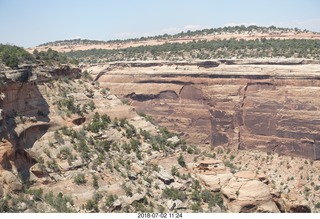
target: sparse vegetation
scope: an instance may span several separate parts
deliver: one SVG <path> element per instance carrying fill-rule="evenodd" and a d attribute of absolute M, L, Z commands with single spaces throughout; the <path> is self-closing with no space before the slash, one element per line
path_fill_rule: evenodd
<path fill-rule="evenodd" d="M 176 200 L 178 199 L 184 202 L 187 198 L 186 194 L 182 191 L 179 190 L 172 187 L 168 188 L 166 188 L 163 190 L 162 197 L 165 198 L 171 198 L 172 200 Z"/>
<path fill-rule="evenodd" d="M 68 205 L 72 206 L 74 204 L 72 198 L 68 196 L 64 196 L 61 192 L 59 193 L 58 194 L 56 198 L 51 190 L 50 192 L 45 195 L 45 197 L 44 197 L 46 202 L 56 209 L 57 212 L 62 212 L 69 213 L 73 212 L 72 207 L 71 209 Z"/>
<path fill-rule="evenodd" d="M 171 174 L 174 176 L 178 176 L 179 178 L 180 175 L 178 170 L 176 166 L 172 166 L 171 170 Z"/>
<path fill-rule="evenodd" d="M 76 185 L 81 185 L 86 183 L 87 181 L 85 177 L 85 174 L 81 173 L 78 173 L 74 178 L 74 183 L 78 184 Z"/>
<path fill-rule="evenodd" d="M 97 212 L 99 212 L 98 204 L 96 200 L 89 200 L 86 202 L 85 209 L 86 209 L 90 211 Z"/>
<path fill-rule="evenodd" d="M 180 154 L 178 158 L 178 162 L 181 167 L 186 167 L 186 164 L 184 158 L 182 154 Z"/>
<path fill-rule="evenodd" d="M 92 178 L 93 176 L 93 188 L 97 190 L 99 188 L 98 181 L 98 177 L 97 176 L 93 174 Z"/>
<path fill-rule="evenodd" d="M 138 59 L 143 60 L 152 58 L 154 60 L 160 59 L 165 60 L 181 60 L 182 54 L 183 54 L 184 59 L 221 59 L 234 57 L 239 58 L 275 57 L 285 57 L 287 58 L 295 56 L 303 58 L 312 58 L 319 59 L 319 40 L 305 39 L 272 39 L 242 40 L 244 39 L 239 40 L 230 38 L 232 39 L 223 40 L 207 41 L 206 40 L 186 43 L 166 43 L 162 45 L 150 46 L 148 45 L 115 50 L 96 49 L 90 50 L 81 50 L 66 53 L 69 57 L 81 59 L 83 61 L 87 61 L 91 62 L 98 59 L 109 61 L 120 61 Z"/>

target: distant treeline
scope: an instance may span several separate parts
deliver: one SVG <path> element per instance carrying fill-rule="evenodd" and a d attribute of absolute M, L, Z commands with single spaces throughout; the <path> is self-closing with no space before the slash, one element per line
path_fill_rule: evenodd
<path fill-rule="evenodd" d="M 203 40 L 201 41 L 194 41 L 186 43 L 166 43 L 162 45 L 156 45 L 152 46 L 148 45 L 121 49 L 114 49 L 110 50 L 104 49 L 95 49 L 80 51 L 73 51 L 64 53 L 69 57 L 85 62 L 89 62 L 93 63 L 103 61 L 145 60 L 154 59 L 172 60 L 199 59 L 237 58 L 248 58 L 271 57 L 296 57 L 305 58 L 320 59 L 320 40 L 302 39 L 265 39 L 265 38 L 253 40 L 239 40 L 231 38 L 233 39 L 229 39 L 210 41 Z"/>
<path fill-rule="evenodd" d="M 272 26 L 268 27 L 256 26 L 257 25 L 246 26 L 242 25 L 240 26 L 231 26 L 215 28 L 199 30 L 182 32 L 177 34 L 173 34 L 171 35 L 167 34 L 137 38 L 128 39 L 124 40 L 113 40 L 105 41 L 99 40 L 77 39 L 63 40 L 45 43 L 38 46 L 60 46 L 77 45 L 81 44 L 85 45 L 90 44 L 101 44 L 120 43 L 133 42 L 149 40 L 159 40 L 163 39 L 163 40 L 175 38 L 179 38 L 190 37 L 194 36 L 211 34 L 236 33 L 240 34 L 241 33 L 281 33 L 292 32 L 296 33 L 305 32 L 310 32 L 306 30 L 301 30 L 297 28 L 284 28 Z"/>
<path fill-rule="evenodd" d="M 24 49 L 24 48 L 12 45 L 8 45 L 0 44 L 0 62 L 4 63 L 7 66 L 12 68 L 16 68 L 17 67 L 21 64 L 32 64 L 38 62 L 36 61 L 40 61 L 44 63 L 49 65 L 50 64 L 58 63 L 62 64 L 71 63 L 77 64 L 77 61 L 74 60 L 69 58 L 64 54 L 58 52 L 50 48 L 46 51 L 40 51 L 34 50 L 32 55 Z"/>
<path fill-rule="evenodd" d="M 35 59 L 33 55 L 29 53 L 21 47 L 16 46 L 12 45 L 8 45 L 0 44 L 0 61 L 4 63 L 6 66 L 11 67 L 16 67 L 21 63 L 31 63 L 35 61 Z"/>

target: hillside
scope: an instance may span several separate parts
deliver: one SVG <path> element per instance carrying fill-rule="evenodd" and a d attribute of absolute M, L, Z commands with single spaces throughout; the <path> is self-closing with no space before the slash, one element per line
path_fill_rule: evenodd
<path fill-rule="evenodd" d="M 0 212 L 142 212 L 166 212 L 171 211 L 190 212 L 194 211 L 215 212 L 225 211 L 220 193 L 212 193 L 205 187 L 199 183 L 199 179 L 192 173 L 193 163 L 193 156 L 186 153 L 187 149 L 199 151 L 188 145 L 175 134 L 152 124 L 137 114 L 132 107 L 124 104 L 107 90 L 100 88 L 98 83 L 92 81 L 90 75 L 77 68 L 52 61 L 51 66 L 46 65 L 42 62 L 32 66 L 21 65 L 13 69 L 1 65 L 0 78 L 0 139 Z M 199 195 L 195 203 L 192 198 L 195 190 Z M 171 160 L 170 165 L 166 165 L 165 159 Z M 230 172 L 229 168 L 223 167 L 226 173 Z M 191 168 L 187 169 L 187 163 Z"/>
<path fill-rule="evenodd" d="M 66 52 L 82 50 L 104 49 L 105 50 L 123 49 L 132 47 L 151 46 L 157 46 L 165 44 L 177 44 L 204 41 L 229 40 L 232 39 L 241 40 L 241 39 L 245 40 L 268 39 L 309 39 L 320 40 L 320 34 L 304 30 L 285 28 L 280 28 L 272 26 L 268 27 L 252 26 L 235 26 L 233 27 L 214 28 L 195 31 L 189 31 L 171 35 L 166 34 L 157 36 L 143 37 L 135 39 L 102 41 L 82 39 L 66 40 L 51 42 L 42 44 L 34 48 L 29 48 L 28 51 L 31 52 L 35 49 L 39 50 L 46 50 L 51 48 L 60 52 Z"/>

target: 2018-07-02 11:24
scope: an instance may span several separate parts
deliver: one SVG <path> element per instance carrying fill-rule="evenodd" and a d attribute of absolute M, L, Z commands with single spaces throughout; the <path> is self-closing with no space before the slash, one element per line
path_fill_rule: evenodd
<path fill-rule="evenodd" d="M 163 219 L 168 218 L 182 218 L 182 213 L 138 213 L 137 216 L 137 218 L 165 218 Z"/>

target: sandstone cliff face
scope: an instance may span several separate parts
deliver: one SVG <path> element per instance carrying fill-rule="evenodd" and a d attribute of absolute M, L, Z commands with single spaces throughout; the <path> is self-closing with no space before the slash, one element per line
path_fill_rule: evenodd
<path fill-rule="evenodd" d="M 311 159 L 320 159 L 320 134 L 319 111 L 320 103 L 316 95 L 319 91 L 319 65 L 313 60 L 270 60 L 220 60 L 212 62 L 194 63 L 178 63 L 158 62 L 146 64 L 128 63 L 112 64 L 97 77 L 102 86 L 109 87 L 118 97 L 130 99 L 132 104 L 136 109 L 154 117 L 159 124 L 179 132 L 193 144 L 209 144 L 213 147 L 222 146 L 239 149 L 255 149 L 289 155 L 305 157 Z"/>
<path fill-rule="evenodd" d="M 177 172 L 177 176 L 170 175 L 170 169 L 151 164 L 158 159 L 162 159 L 180 152 L 182 143 L 179 138 L 165 130 L 161 130 L 157 127 L 136 114 L 135 110 L 124 104 L 108 91 L 99 87 L 98 83 L 83 78 L 75 79 L 71 70 L 64 70 L 58 69 L 41 69 L 34 75 L 36 68 L 27 73 L 30 77 L 23 81 L 5 78 L 1 91 L 1 109 L 2 115 L 0 151 L 0 204 L 5 203 L 7 207 L 0 211 L 22 212 L 129 212 L 146 211 L 147 208 L 166 211 L 176 210 L 186 212 L 191 212 L 191 181 L 195 180 L 191 175 L 187 175 L 183 167 Z M 202 211 L 208 212 L 213 211 L 221 212 L 220 206 L 210 210 L 205 203 L 200 203 L 203 207 Z M 176 156 L 170 164 L 179 166 Z M 172 194 L 179 193 L 179 200 Z M 179 175 L 180 171 L 184 173 L 183 177 Z M 162 195 L 167 190 L 167 196 Z M 8 199 L 8 195 L 13 198 Z"/>
<path fill-rule="evenodd" d="M 0 91 L 1 96 L 0 101 L 0 139 L 3 139 L 0 143 L 0 168 L 5 170 L 12 171 L 16 174 L 20 174 L 23 180 L 29 179 L 29 170 L 32 165 L 36 163 L 35 159 L 28 154 L 28 149 L 32 148 L 35 142 L 42 137 L 53 124 L 50 121 L 50 110 L 47 102 L 39 89 L 42 83 L 50 81 L 54 78 L 63 75 L 66 77 L 74 77 L 78 74 L 79 76 L 80 69 L 65 67 L 57 67 L 49 69 L 45 67 L 35 66 L 23 66 L 16 70 L 2 69 L 0 75 L 1 84 Z"/>
<path fill-rule="evenodd" d="M 265 150 L 288 155 L 299 155 L 316 160 L 320 159 L 319 131 L 320 131 L 319 111 L 320 101 L 314 96 L 314 92 L 319 92 L 319 84 L 313 82 L 312 77 L 309 87 L 307 81 L 301 82 L 301 86 L 292 86 L 291 84 L 281 85 L 281 81 L 276 81 L 269 84 L 258 84 L 248 85 L 245 89 L 242 111 L 242 115 L 239 120 L 240 143 L 239 148 L 242 149 L 266 147 Z"/>

